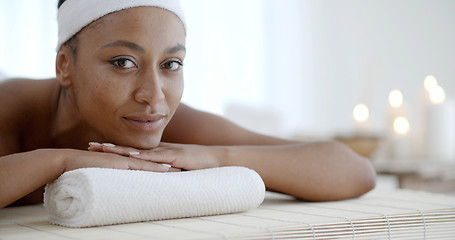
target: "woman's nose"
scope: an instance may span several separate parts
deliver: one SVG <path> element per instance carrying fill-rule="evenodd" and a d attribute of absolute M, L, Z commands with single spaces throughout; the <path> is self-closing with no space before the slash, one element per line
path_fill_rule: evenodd
<path fill-rule="evenodd" d="M 141 80 L 140 83 L 141 83 L 137 89 L 134 96 L 135 100 L 140 103 L 146 103 L 150 105 L 153 105 L 162 101 L 165 99 L 165 95 L 163 91 L 162 84 L 159 78 L 160 77 L 153 75 L 155 76 L 148 77 Z"/>

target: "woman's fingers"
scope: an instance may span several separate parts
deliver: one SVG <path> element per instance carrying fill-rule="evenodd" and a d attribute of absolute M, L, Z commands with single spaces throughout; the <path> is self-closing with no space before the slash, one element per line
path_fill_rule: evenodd
<path fill-rule="evenodd" d="M 183 170 L 179 168 L 170 167 L 172 168 L 169 168 L 168 172 L 180 172 Z"/>
<path fill-rule="evenodd" d="M 93 142 L 89 142 L 88 146 L 88 150 L 91 151 L 99 152 L 103 152 L 102 144 L 101 143 Z"/>
<path fill-rule="evenodd" d="M 89 150 L 92 151 L 104 152 L 109 153 L 113 153 L 124 156 L 131 157 L 138 159 L 150 161 L 158 163 L 171 164 L 175 158 L 171 154 L 167 154 L 169 149 L 161 147 L 149 150 L 140 150 L 133 148 L 129 147 L 119 146 L 109 143 L 101 143 L 103 144 L 91 142 L 89 145 Z"/>
<path fill-rule="evenodd" d="M 173 158 L 168 155 L 162 153 L 159 149 L 153 150 L 140 150 L 133 148 L 129 147 L 117 146 L 113 144 L 109 143 L 103 143 L 89 142 L 89 151 L 99 152 L 112 153 L 131 158 L 141 161 L 153 162 L 156 166 L 160 166 L 159 169 L 161 171 L 181 171 L 181 169 L 172 167 L 171 164 L 173 162 Z"/>
<path fill-rule="evenodd" d="M 149 150 L 143 150 L 138 154 L 137 154 L 130 156 L 139 159 L 151 161 L 164 164 L 168 164 L 175 167 L 182 167 L 180 162 L 176 160 L 181 157 L 181 152 L 182 150 L 178 148 L 171 148 L 163 147 L 159 146 L 159 147 Z"/>
<path fill-rule="evenodd" d="M 77 150 L 70 151 L 66 158 L 64 158 L 65 171 L 68 171 L 80 168 L 86 168 L 95 167 L 104 168 L 140 170 L 159 172 L 165 172 L 170 171 L 170 166 L 159 163 L 155 163 L 150 161 L 146 161 L 116 154 L 112 153 L 97 152 L 95 151 L 90 152 Z"/>
<path fill-rule="evenodd" d="M 140 151 L 136 149 L 129 147 L 117 146 L 113 144 L 109 143 L 101 143 L 91 142 L 90 141 L 88 150 L 93 151 L 111 153 L 119 154 L 119 155 L 131 157 L 140 154 Z"/>
<path fill-rule="evenodd" d="M 135 170 L 141 170 L 158 172 L 162 172 L 175 171 L 174 169 L 171 169 L 171 166 L 167 164 L 156 163 L 154 162 L 141 160 L 139 159 L 129 158 L 129 162 L 128 169 Z"/>

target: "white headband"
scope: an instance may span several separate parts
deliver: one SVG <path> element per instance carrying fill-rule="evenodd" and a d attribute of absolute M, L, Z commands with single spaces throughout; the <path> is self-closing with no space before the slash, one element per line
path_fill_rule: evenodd
<path fill-rule="evenodd" d="M 182 22 L 186 31 L 186 23 L 182 9 L 178 0 L 66 0 L 60 7 L 58 11 L 58 42 L 56 50 L 57 52 L 62 45 L 83 28 L 92 22 L 110 13 L 130 8 L 144 6 L 151 6 L 165 9 L 175 14 Z"/>

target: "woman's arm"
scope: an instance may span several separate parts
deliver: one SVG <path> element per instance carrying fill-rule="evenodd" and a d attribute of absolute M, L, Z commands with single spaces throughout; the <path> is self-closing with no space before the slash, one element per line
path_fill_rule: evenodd
<path fill-rule="evenodd" d="M 206 145 L 229 145 L 221 148 L 222 157 L 218 157 L 220 166 L 237 165 L 248 167 L 258 172 L 263 179 L 268 189 L 293 195 L 302 199 L 318 201 L 342 199 L 356 197 L 371 190 L 375 185 L 376 173 L 369 160 L 355 153 L 343 144 L 336 142 L 312 142 L 306 143 L 277 138 L 258 134 L 244 129 L 221 117 L 195 110 L 182 104 L 179 108 L 167 131 L 165 141 Z"/>
<path fill-rule="evenodd" d="M 23 153 L 12 154 L 0 157 L 0 182 L 2 183 L 0 186 L 0 208 L 2 208 L 25 196 L 39 188 L 45 184 L 57 178 L 63 171 L 63 167 L 55 157 L 48 154 L 48 152 L 39 150 Z"/>
<path fill-rule="evenodd" d="M 316 201 L 322 201 L 337 200 L 357 197 L 371 190 L 375 185 L 375 172 L 369 161 L 359 156 L 340 143 L 334 142 L 314 142 L 312 143 L 301 143 L 270 146 L 238 146 L 226 147 L 226 157 L 222 158 L 221 165 L 241 165 L 255 170 L 260 174 L 264 181 L 267 188 L 271 190 L 289 194 L 305 200 Z"/>
<path fill-rule="evenodd" d="M 0 157 L 0 209 L 26 196 L 49 182 L 54 180 L 66 171 L 87 167 L 99 167 L 121 169 L 129 169 L 153 171 L 168 171 L 170 167 L 160 164 L 136 159 L 116 154 L 91 152 L 79 150 L 67 149 L 41 149 L 27 152 L 11 154 Z"/>
<path fill-rule="evenodd" d="M 366 159 L 358 155 L 342 144 L 335 142 L 321 142 L 303 143 L 266 136 L 250 132 L 220 117 L 194 110 L 186 106 L 182 105 L 175 114 L 174 118 L 166 130 L 163 140 L 175 143 L 162 143 L 158 148 L 150 150 L 139 150 L 117 146 L 102 149 L 94 147 L 90 150 L 111 152 L 121 154 L 138 151 L 140 155 L 135 155 L 136 158 L 171 164 L 174 167 L 188 170 L 224 166 L 243 166 L 253 169 L 260 174 L 269 190 L 286 193 L 306 200 L 321 201 L 345 199 L 359 196 L 375 187 L 375 172 L 370 162 Z"/>

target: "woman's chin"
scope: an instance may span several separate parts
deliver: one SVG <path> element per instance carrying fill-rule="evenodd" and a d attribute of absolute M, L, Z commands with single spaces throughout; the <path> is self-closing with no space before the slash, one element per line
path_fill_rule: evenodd
<path fill-rule="evenodd" d="M 125 138 L 120 141 L 115 141 L 117 145 L 125 146 L 126 147 L 130 147 L 138 149 L 152 149 L 158 147 L 161 141 L 161 137 L 149 137 L 147 138 L 131 138 L 125 139 Z"/>

